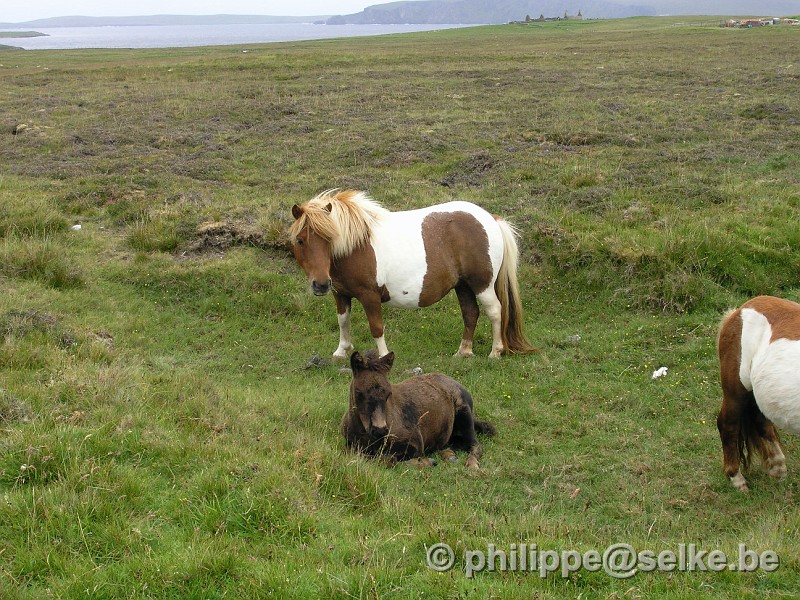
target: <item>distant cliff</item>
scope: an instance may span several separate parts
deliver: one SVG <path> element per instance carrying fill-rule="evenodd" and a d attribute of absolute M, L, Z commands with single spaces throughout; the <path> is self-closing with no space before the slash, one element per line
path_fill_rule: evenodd
<path fill-rule="evenodd" d="M 491 2 L 484 0 L 417 0 L 394 2 L 369 6 L 360 13 L 330 17 L 327 24 L 434 24 L 438 23 L 465 24 L 491 24 L 522 20 L 527 16 L 536 19 L 541 15 L 545 17 L 559 17 L 565 14 L 576 15 L 579 10 L 584 18 L 620 18 L 634 16 L 673 15 L 720 15 L 783 16 L 796 15 L 800 9 L 798 0 L 706 0 L 702 2 L 695 0 L 495 0 Z"/>
<path fill-rule="evenodd" d="M 586 18 L 619 18 L 633 16 L 656 15 L 656 9 L 641 5 L 629 5 L 601 0 L 497 0 L 490 2 L 483 0 L 416 0 L 395 2 L 370 6 L 359 13 L 332 17 L 327 20 L 327 24 L 446 24 L 488 24 L 505 23 L 516 20 L 523 20 L 527 15 L 536 18 L 542 15 L 549 17 L 563 16 L 565 12 L 574 16 L 579 10 Z"/>

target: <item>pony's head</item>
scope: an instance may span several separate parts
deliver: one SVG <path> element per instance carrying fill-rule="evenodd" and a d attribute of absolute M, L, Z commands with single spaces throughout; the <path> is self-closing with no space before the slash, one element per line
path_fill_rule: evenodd
<path fill-rule="evenodd" d="M 386 417 L 386 404 L 392 392 L 392 386 L 388 379 L 388 373 L 393 365 L 394 353 L 390 352 L 381 358 L 375 350 L 369 350 L 363 356 L 357 351 L 351 355 L 351 365 L 353 376 L 350 401 L 351 409 L 356 411 L 364 429 L 371 437 L 378 438 L 385 437 L 388 433 L 388 427 Z"/>
<path fill-rule="evenodd" d="M 320 194 L 306 203 L 292 206 L 292 214 L 295 220 L 288 231 L 293 244 L 294 255 L 298 264 L 308 276 L 314 295 L 325 295 L 332 287 L 330 272 L 333 259 L 348 255 L 357 247 L 369 241 L 373 224 L 387 211 L 361 192 L 329 190 Z"/>

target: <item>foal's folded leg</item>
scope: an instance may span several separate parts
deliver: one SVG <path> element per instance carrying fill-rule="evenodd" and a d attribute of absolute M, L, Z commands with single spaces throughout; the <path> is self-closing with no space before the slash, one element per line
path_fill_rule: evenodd
<path fill-rule="evenodd" d="M 470 450 L 469 454 L 465 462 L 466 468 L 473 470 L 479 469 L 479 458 L 483 455 L 483 450 L 481 445 L 476 443 Z"/>
<path fill-rule="evenodd" d="M 437 465 L 436 460 L 429 457 L 419 457 L 405 461 L 405 464 L 421 468 L 427 468 L 432 467 Z"/>
<path fill-rule="evenodd" d="M 450 447 L 446 447 L 439 452 L 441 459 L 447 462 L 453 462 L 457 461 L 457 457 L 454 451 Z"/>

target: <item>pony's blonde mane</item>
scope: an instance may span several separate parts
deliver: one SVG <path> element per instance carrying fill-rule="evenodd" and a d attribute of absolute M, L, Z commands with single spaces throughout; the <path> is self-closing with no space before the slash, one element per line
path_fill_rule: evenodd
<path fill-rule="evenodd" d="M 389 211 L 360 191 L 350 190 L 341 191 L 335 189 L 325 191 L 300 206 L 302 213 L 289 228 L 289 234 L 293 239 L 307 226 L 331 244 L 331 250 L 334 257 L 340 257 L 348 255 L 361 245 L 369 242 L 373 226 L 387 215 Z"/>

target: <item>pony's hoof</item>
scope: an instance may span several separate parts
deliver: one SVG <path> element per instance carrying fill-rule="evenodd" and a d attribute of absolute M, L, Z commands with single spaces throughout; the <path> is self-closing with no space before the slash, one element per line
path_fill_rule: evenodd
<path fill-rule="evenodd" d="M 348 360 L 350 353 L 354 350 L 354 346 L 351 344 L 348 346 L 344 347 L 340 345 L 334 352 L 332 356 L 332 360 L 336 362 Z"/>
<path fill-rule="evenodd" d="M 776 479 L 783 479 L 787 473 L 787 469 L 785 463 L 774 465 L 768 470 L 768 474 L 772 477 Z"/>
<path fill-rule="evenodd" d="M 444 460 L 451 463 L 457 461 L 457 457 L 455 453 L 452 449 L 447 449 L 440 452 L 440 457 Z"/>
<path fill-rule="evenodd" d="M 730 478 L 731 481 L 735 489 L 741 492 L 745 493 L 750 492 L 746 481 L 743 475 L 740 472 Z"/>
<path fill-rule="evenodd" d="M 479 470 L 479 463 L 477 459 L 473 456 L 469 456 L 465 463 L 465 467 L 470 470 L 475 471 Z"/>

